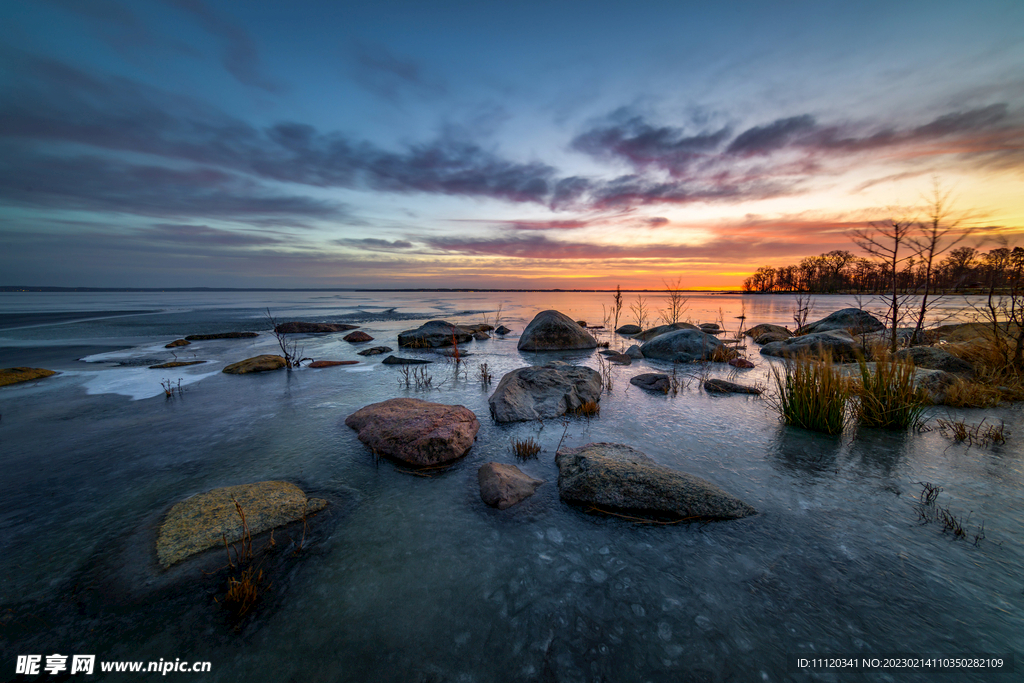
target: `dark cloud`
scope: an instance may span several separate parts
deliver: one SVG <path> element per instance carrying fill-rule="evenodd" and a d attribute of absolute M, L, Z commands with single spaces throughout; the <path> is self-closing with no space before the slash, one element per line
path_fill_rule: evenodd
<path fill-rule="evenodd" d="M 651 227 L 660 227 L 669 224 L 670 222 L 667 218 L 661 217 L 651 217 L 643 219 L 644 223 Z"/>
<path fill-rule="evenodd" d="M 382 251 L 386 252 L 397 251 L 402 251 L 410 249 L 414 246 L 412 242 L 405 240 L 395 240 L 391 241 L 377 238 L 346 238 L 332 241 L 336 244 L 343 246 L 353 247 L 373 251 Z"/>
<path fill-rule="evenodd" d="M 354 50 L 352 75 L 357 82 L 369 91 L 391 102 L 397 102 L 403 92 L 412 92 L 421 96 L 436 96 L 444 94 L 446 89 L 442 83 L 429 79 L 425 76 L 419 63 L 412 59 L 397 56 L 382 45 L 359 44 Z"/>
<path fill-rule="evenodd" d="M 230 247 L 259 246 L 279 244 L 286 241 L 280 237 L 250 231 L 228 230 L 213 228 L 205 225 L 183 224 L 164 224 L 154 224 L 151 229 L 142 231 L 141 236 L 145 239 L 195 245 L 206 247 Z"/>
<path fill-rule="evenodd" d="M 813 131 L 817 128 L 814 118 L 808 115 L 804 115 L 776 120 L 770 124 L 751 128 L 738 135 L 729 145 L 726 151 L 732 154 L 765 154 L 780 149 L 788 144 L 799 135 Z"/>

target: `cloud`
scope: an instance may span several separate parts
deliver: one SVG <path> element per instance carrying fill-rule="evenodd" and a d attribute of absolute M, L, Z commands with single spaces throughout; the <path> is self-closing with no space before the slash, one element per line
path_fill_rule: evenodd
<path fill-rule="evenodd" d="M 205 247 L 234 247 L 257 246 L 280 244 L 284 242 L 282 238 L 250 231 L 227 230 L 214 228 L 204 225 L 163 223 L 154 225 L 148 230 L 140 231 L 143 239 L 172 242 L 178 244 L 187 244 Z"/>
<path fill-rule="evenodd" d="M 765 154 L 780 149 L 788 144 L 801 133 L 806 133 L 817 129 L 817 125 L 813 117 L 808 115 L 803 115 L 776 120 L 768 125 L 752 127 L 739 134 L 729 145 L 726 151 L 732 154 Z"/>
<path fill-rule="evenodd" d="M 391 241 L 377 238 L 344 238 L 335 240 L 332 242 L 338 245 L 357 248 L 369 251 L 387 252 L 404 251 L 413 248 L 413 243 L 406 240 L 395 240 Z"/>
<path fill-rule="evenodd" d="M 377 44 L 359 44 L 353 52 L 353 78 L 367 90 L 390 102 L 397 102 L 403 92 L 411 92 L 427 97 L 443 95 L 447 89 L 442 83 L 427 79 L 419 63 L 409 58 L 400 57 L 389 51 L 387 47 Z"/>

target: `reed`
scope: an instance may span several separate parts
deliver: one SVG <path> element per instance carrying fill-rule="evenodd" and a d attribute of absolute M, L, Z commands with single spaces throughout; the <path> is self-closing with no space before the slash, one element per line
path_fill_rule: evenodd
<path fill-rule="evenodd" d="M 772 372 L 776 393 L 768 398 L 769 405 L 778 413 L 785 424 L 833 435 L 841 433 L 848 419 L 850 395 L 849 383 L 834 365 L 830 356 L 826 355 L 820 360 L 804 356 L 793 359 L 782 368 L 773 368 Z"/>
<path fill-rule="evenodd" d="M 600 411 L 600 405 L 595 401 L 587 401 L 582 403 L 579 407 L 574 410 L 574 415 L 590 418 L 590 417 L 599 415 Z"/>
<path fill-rule="evenodd" d="M 918 423 L 924 411 L 925 395 L 915 387 L 915 369 L 912 363 L 890 357 L 879 359 L 875 364 L 875 370 L 872 374 L 863 358 L 859 361 L 860 369 L 860 381 L 855 391 L 858 399 L 856 411 L 858 419 L 863 426 L 890 429 L 905 429 Z"/>
<path fill-rule="evenodd" d="M 514 438 L 511 442 L 511 449 L 516 458 L 520 460 L 525 460 L 537 458 L 541 450 L 541 446 L 536 440 L 531 437 L 524 438 L 526 439 Z"/>

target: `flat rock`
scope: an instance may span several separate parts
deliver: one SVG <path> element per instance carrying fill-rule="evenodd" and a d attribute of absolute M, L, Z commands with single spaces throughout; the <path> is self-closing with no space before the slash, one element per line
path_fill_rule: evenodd
<path fill-rule="evenodd" d="M 762 345 L 779 341 L 785 341 L 791 337 L 792 335 L 788 333 L 767 332 L 758 335 L 754 339 L 755 343 Z"/>
<path fill-rule="evenodd" d="M 371 348 L 365 349 L 358 352 L 357 351 L 357 355 L 366 356 L 378 355 L 391 352 L 394 350 L 392 348 L 385 346 L 377 346 Z"/>
<path fill-rule="evenodd" d="M 520 337 L 517 348 L 522 351 L 539 351 L 585 349 L 597 348 L 598 344 L 595 338 L 577 323 L 567 316 L 555 310 L 547 310 L 538 313 L 525 329 Z"/>
<path fill-rule="evenodd" d="M 616 329 L 615 332 L 619 334 L 628 335 L 634 335 L 642 332 L 642 328 L 640 326 L 633 324 L 625 324 Z"/>
<path fill-rule="evenodd" d="M 266 354 L 243 360 L 229 365 L 223 368 L 222 372 L 229 374 L 244 374 L 277 370 L 286 367 L 286 361 L 284 357 L 278 355 Z"/>
<path fill-rule="evenodd" d="M 770 324 L 758 324 L 745 331 L 744 334 L 756 340 L 756 338 L 764 334 L 772 333 L 773 334 L 785 335 L 784 339 L 793 335 L 788 328 L 782 326 Z"/>
<path fill-rule="evenodd" d="M 189 345 L 192 343 L 185 339 L 178 339 L 166 345 L 165 344 L 165 348 L 175 348 Z"/>
<path fill-rule="evenodd" d="M 706 333 L 713 334 L 718 333 L 722 331 L 721 327 L 716 323 L 702 323 L 698 325 L 699 329 L 700 329 Z"/>
<path fill-rule="evenodd" d="M 351 343 L 355 343 L 373 341 L 373 337 L 361 330 L 358 330 L 343 337 L 343 340 Z"/>
<path fill-rule="evenodd" d="M 643 389 L 649 391 L 666 394 L 671 390 L 671 382 L 669 376 L 663 373 L 644 373 L 635 376 L 630 379 L 630 383 Z"/>
<path fill-rule="evenodd" d="M 703 387 L 706 392 L 713 393 L 738 393 L 760 395 L 763 390 L 756 387 L 744 385 L 717 378 L 711 378 L 704 381 Z"/>
<path fill-rule="evenodd" d="M 245 339 L 258 337 L 258 333 L 254 332 L 227 332 L 223 333 L 201 334 L 189 335 L 184 338 L 187 341 L 199 341 L 225 339 Z"/>
<path fill-rule="evenodd" d="M 686 363 L 704 360 L 709 360 L 725 352 L 725 347 L 720 340 L 697 329 L 683 328 L 657 336 L 639 348 L 645 359 L 652 359 Z"/>
<path fill-rule="evenodd" d="M 279 481 L 266 481 L 257 483 L 220 488 L 193 496 L 174 505 L 168 513 L 158 532 L 156 547 L 157 558 L 164 569 L 191 555 L 213 547 L 223 548 L 225 539 L 229 545 L 242 539 L 244 532 L 242 521 L 235 503 L 242 508 L 250 534 L 254 536 L 262 532 L 297 521 L 324 508 L 328 504 L 323 499 L 308 499 L 304 492 L 292 483 Z"/>
<path fill-rule="evenodd" d="M 638 332 L 633 338 L 639 341 L 648 341 L 662 335 L 681 330 L 699 330 L 698 326 L 685 322 L 678 322 L 659 326 L 644 331 Z"/>
<path fill-rule="evenodd" d="M 833 359 L 840 360 L 854 360 L 863 350 L 860 343 L 855 340 L 852 335 L 843 330 L 832 330 L 790 338 L 784 341 L 772 342 L 762 346 L 760 353 L 764 355 L 790 358 L 803 355 L 819 356 L 826 352 L 830 353 Z"/>
<path fill-rule="evenodd" d="M 975 373 L 974 367 L 969 363 L 941 348 L 937 347 L 918 346 L 899 350 L 895 353 L 895 357 L 912 361 L 916 367 L 921 368 L 940 370 L 967 378 L 972 378 Z"/>
<path fill-rule="evenodd" d="M 19 367 L 0 369 L 0 386 L 4 386 L 43 378 L 51 376 L 58 373 L 51 370 L 39 368 Z"/>
<path fill-rule="evenodd" d="M 298 334 L 302 333 L 309 334 L 334 333 L 356 329 L 359 326 L 350 324 L 338 323 L 326 323 L 295 321 L 278 324 L 273 330 L 280 334 Z"/>
<path fill-rule="evenodd" d="M 629 347 L 626 351 L 625 354 L 634 360 L 640 360 L 644 358 L 643 354 L 639 346 L 634 344 Z"/>
<path fill-rule="evenodd" d="M 530 477 L 513 465 L 509 465 L 493 462 L 489 462 L 481 466 L 478 471 L 478 480 L 481 498 L 488 505 L 504 510 L 533 495 L 534 491 L 545 481 Z"/>
<path fill-rule="evenodd" d="M 728 361 L 728 365 L 742 369 L 751 369 L 755 367 L 755 364 L 749 360 L 741 357 L 737 357 Z"/>
<path fill-rule="evenodd" d="M 852 335 L 867 333 L 885 329 L 884 324 L 868 312 L 857 308 L 847 308 L 835 312 L 822 319 L 800 327 L 796 332 L 797 336 L 819 332 L 842 330 L 848 332 Z"/>
<path fill-rule="evenodd" d="M 606 356 L 609 361 L 618 365 L 622 365 L 627 366 L 632 364 L 632 358 L 628 355 L 624 353 L 613 353 Z"/>
<path fill-rule="evenodd" d="M 447 321 L 435 320 L 423 324 L 417 329 L 404 331 L 398 335 L 398 347 L 423 348 L 434 348 L 469 342 L 472 337 L 472 333 Z"/>
<path fill-rule="evenodd" d="M 346 418 L 345 424 L 358 432 L 358 438 L 376 453 L 415 465 L 426 466 L 444 464 L 462 457 L 472 446 L 480 425 L 474 413 L 463 406 L 433 403 L 411 398 L 396 398 L 364 407 Z"/>
<path fill-rule="evenodd" d="M 483 331 L 478 331 L 473 334 L 473 339 L 479 341 L 490 340 L 490 335 Z"/>
<path fill-rule="evenodd" d="M 358 361 L 352 360 L 318 360 L 312 362 L 307 366 L 310 368 L 323 368 L 347 365 L 351 365 L 358 364 Z"/>
<path fill-rule="evenodd" d="M 169 362 L 148 366 L 151 369 L 162 369 L 195 365 L 207 362 L 203 360 L 195 360 L 193 361 L 175 361 Z"/>
<path fill-rule="evenodd" d="M 565 448 L 558 451 L 555 460 L 559 471 L 558 484 L 560 497 L 566 501 L 595 507 L 599 509 L 694 520 L 736 519 L 756 514 L 755 509 L 704 479 L 660 465 L 640 451 L 622 444 L 606 443 L 592 443 L 578 448 Z"/>
<path fill-rule="evenodd" d="M 602 389 L 601 374 L 590 368 L 556 362 L 543 366 L 534 366 L 517 369 L 504 375 L 489 400 L 490 411 L 495 420 L 500 423 L 528 420 L 554 418 L 576 409 L 586 402 L 599 402 Z"/>
<path fill-rule="evenodd" d="M 382 361 L 382 364 L 389 365 L 402 365 L 425 364 L 432 363 L 433 361 L 422 359 L 407 358 L 390 355 Z"/>

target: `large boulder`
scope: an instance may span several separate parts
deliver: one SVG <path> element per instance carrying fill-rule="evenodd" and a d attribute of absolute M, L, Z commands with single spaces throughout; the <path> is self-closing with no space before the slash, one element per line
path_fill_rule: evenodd
<path fill-rule="evenodd" d="M 282 334 L 307 333 L 307 334 L 332 333 L 355 329 L 359 326 L 341 323 L 337 324 L 295 321 L 278 324 L 274 329 L 275 333 Z"/>
<path fill-rule="evenodd" d="M 868 312 L 857 308 L 847 308 L 835 312 L 822 319 L 800 327 L 795 334 L 800 335 L 836 330 L 842 330 L 854 335 L 872 332 L 885 329 L 884 324 Z"/>
<path fill-rule="evenodd" d="M 558 484 L 560 497 L 564 500 L 610 511 L 620 511 L 681 519 L 736 519 L 756 514 L 756 510 L 708 481 L 658 464 L 642 452 L 622 444 L 606 443 L 591 443 L 579 448 L 565 448 L 557 452 L 555 460 L 559 471 Z"/>
<path fill-rule="evenodd" d="M 784 335 L 784 339 L 793 335 L 788 328 L 782 326 L 770 324 L 758 324 L 746 330 L 744 334 L 754 339 L 765 334 L 773 334 Z"/>
<path fill-rule="evenodd" d="M 668 324 L 654 327 L 637 333 L 633 338 L 639 341 L 648 341 L 658 336 L 679 330 L 699 330 L 700 328 L 690 323 L 682 322 Z"/>
<path fill-rule="evenodd" d="M 478 469 L 478 480 L 481 498 L 488 505 L 504 510 L 531 496 L 544 481 L 530 477 L 513 465 L 507 465 L 489 461 Z"/>
<path fill-rule="evenodd" d="M 631 377 L 630 383 L 643 389 L 651 392 L 667 394 L 671 389 L 671 382 L 669 376 L 663 373 L 644 373 Z"/>
<path fill-rule="evenodd" d="M 439 320 L 433 320 L 423 324 L 417 329 L 404 331 L 398 335 L 398 347 L 423 348 L 434 348 L 469 342 L 472 338 L 472 333 L 447 321 Z"/>
<path fill-rule="evenodd" d="M 284 357 L 278 355 L 268 354 L 258 356 L 246 359 L 229 365 L 223 368 L 222 372 L 229 374 L 244 374 L 277 370 L 286 367 L 287 363 Z"/>
<path fill-rule="evenodd" d="M 557 417 L 578 408 L 585 403 L 599 401 L 602 389 L 601 374 L 591 368 L 568 365 L 558 361 L 545 366 L 532 366 L 515 370 L 504 375 L 489 400 L 490 410 L 495 420 L 500 423 Z"/>
<path fill-rule="evenodd" d="M 935 347 L 918 346 L 899 350 L 895 353 L 895 357 L 912 361 L 915 367 L 939 370 L 969 378 L 973 377 L 975 373 L 974 367 L 969 363 L 941 348 Z"/>
<path fill-rule="evenodd" d="M 194 554 L 213 547 L 223 548 L 225 541 L 229 544 L 242 540 L 247 532 L 253 536 L 265 531 L 299 520 L 324 508 L 328 504 L 322 499 L 308 499 L 303 491 L 293 484 L 280 481 L 266 481 L 257 483 L 220 488 L 193 496 L 172 506 L 159 530 L 156 543 L 157 558 L 164 569 Z M 238 508 L 245 514 L 244 524 Z"/>
<path fill-rule="evenodd" d="M 58 373 L 51 370 L 40 368 L 18 367 L 10 368 L 0 369 L 0 386 L 4 386 L 43 378 L 51 376 Z"/>
<path fill-rule="evenodd" d="M 424 466 L 444 464 L 462 457 L 472 446 L 480 425 L 474 413 L 463 406 L 433 403 L 411 398 L 395 398 L 364 407 L 346 418 L 345 424 L 358 432 L 358 438 L 376 453 L 415 465 Z"/>
<path fill-rule="evenodd" d="M 517 347 L 520 351 L 539 351 L 585 349 L 597 348 L 598 344 L 596 339 L 576 322 L 567 316 L 555 310 L 547 310 L 538 313 L 525 329 L 520 337 Z"/>
<path fill-rule="evenodd" d="M 705 333 L 697 329 L 679 329 L 668 333 L 658 336 L 642 345 L 640 350 L 644 358 L 685 363 L 712 359 L 718 357 L 727 352 L 724 344 L 716 337 Z"/>
<path fill-rule="evenodd" d="M 824 332 L 813 333 L 797 337 L 792 337 L 784 341 L 771 342 L 762 346 L 760 353 L 764 355 L 790 358 L 804 355 L 811 356 L 819 356 L 829 353 L 834 360 L 854 360 L 865 352 L 862 346 L 848 332 L 841 330 L 833 330 Z"/>

